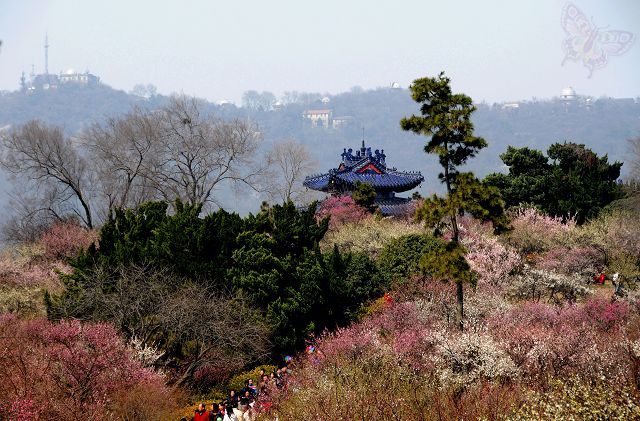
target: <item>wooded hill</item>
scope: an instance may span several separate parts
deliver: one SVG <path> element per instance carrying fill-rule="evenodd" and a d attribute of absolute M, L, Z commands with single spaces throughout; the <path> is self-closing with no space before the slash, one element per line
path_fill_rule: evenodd
<path fill-rule="evenodd" d="M 265 151 L 275 141 L 287 138 L 293 138 L 308 146 L 312 155 L 318 162 L 318 172 L 337 166 L 343 148 L 357 148 L 364 134 L 367 145 L 375 149 L 384 149 L 390 165 L 402 170 L 421 171 L 428 181 L 419 189 L 423 195 L 440 190 L 441 186 L 429 175 L 438 173 L 437 160 L 422 153 L 422 141 L 417 136 L 402 131 L 398 124 L 399 119 L 414 112 L 412 101 L 407 89 L 381 88 L 367 91 L 355 88 L 348 92 L 326 97 L 330 102 L 322 103 L 320 94 L 288 93 L 279 101 L 282 105 L 275 107 L 245 99 L 243 106 L 207 103 L 204 108 L 213 111 L 222 118 L 247 117 L 257 123 L 265 142 Z M 502 104 L 477 104 L 478 109 L 473 118 L 477 134 L 485 138 L 489 145 L 468 168 L 481 177 L 489 173 L 505 170 L 499 156 L 509 145 L 518 147 L 527 146 L 543 151 L 555 142 L 570 141 L 585 145 L 601 156 L 607 154 L 610 162 L 625 160 L 628 149 L 626 140 L 640 135 L 640 103 L 632 99 L 599 98 L 590 100 L 578 97 L 577 101 L 569 105 L 557 99 L 518 102 L 518 108 L 506 107 Z M 146 98 L 115 90 L 104 84 L 94 87 L 63 87 L 55 91 L 45 91 L 28 94 L 21 92 L 6 92 L 0 96 L 0 127 L 13 126 L 35 119 L 62 126 L 67 134 L 73 134 L 89 126 L 91 122 L 123 114 L 136 105 L 153 109 L 166 103 L 167 97 L 159 95 Z M 335 117 L 349 116 L 348 122 L 338 128 L 315 128 L 302 116 L 306 109 L 331 108 Z M 232 210 L 244 212 L 257 210 L 261 198 L 254 198 L 240 208 L 231 205 L 236 200 L 224 200 Z M 628 172 L 624 164 L 622 170 L 623 178 Z"/>

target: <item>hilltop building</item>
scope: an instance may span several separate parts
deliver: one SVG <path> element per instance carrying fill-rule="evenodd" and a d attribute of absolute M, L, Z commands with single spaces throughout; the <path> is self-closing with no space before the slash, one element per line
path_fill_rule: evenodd
<path fill-rule="evenodd" d="M 313 109 L 305 110 L 302 117 L 310 121 L 311 127 L 316 128 L 332 128 L 336 129 L 351 124 L 354 120 L 354 118 L 350 116 L 345 116 L 333 117 L 333 110 L 329 108 L 324 108 L 320 109 Z"/>
<path fill-rule="evenodd" d="M 342 160 L 337 169 L 331 169 L 328 173 L 306 177 L 303 185 L 308 188 L 336 195 L 348 194 L 354 191 L 355 183 L 359 181 L 370 185 L 375 189 L 376 193 L 374 204 L 378 206 L 383 215 L 403 215 L 409 210 L 412 199 L 396 197 L 396 193 L 411 190 L 421 184 L 424 179 L 420 172 L 403 172 L 387 166 L 384 151 L 376 150 L 372 153 L 371 148 L 366 146 L 363 139 L 361 148 L 354 155 L 352 149 L 345 149 L 341 155 Z"/>
<path fill-rule="evenodd" d="M 87 70 L 83 73 L 77 72 L 73 69 L 69 69 L 63 73 L 60 73 L 59 78 L 61 84 L 75 84 L 87 86 L 93 86 L 97 85 L 99 81 L 99 77 L 92 74 Z"/>
<path fill-rule="evenodd" d="M 48 36 L 45 36 L 45 50 L 44 73 L 36 74 L 34 65 L 28 79 L 23 71 L 20 80 L 20 84 L 22 92 L 32 93 L 36 91 L 54 90 L 63 85 L 94 86 L 98 84 L 100 79 L 95 75 L 91 74 L 88 69 L 83 73 L 70 69 L 59 73 L 58 75 L 49 73 L 48 64 L 48 51 L 49 45 L 48 40 Z"/>
<path fill-rule="evenodd" d="M 333 118 L 332 117 L 333 111 L 328 108 L 322 109 L 316 109 L 304 110 L 303 117 L 311 121 L 312 127 L 320 127 L 329 128 L 332 123 Z"/>
<path fill-rule="evenodd" d="M 519 109 L 520 107 L 520 102 L 516 101 L 511 101 L 513 102 L 504 102 L 501 107 L 503 110 L 510 109 Z"/>
<path fill-rule="evenodd" d="M 354 120 L 354 118 L 350 116 L 345 116 L 333 117 L 333 109 L 328 106 L 331 100 L 328 96 L 321 98 L 322 108 L 312 109 L 305 110 L 302 115 L 304 119 L 309 120 L 311 127 L 316 128 L 326 128 L 324 129 L 332 128 L 336 129 L 351 124 Z"/>
<path fill-rule="evenodd" d="M 568 102 L 573 102 L 577 100 L 577 96 L 575 90 L 571 87 L 570 86 L 563 89 L 562 90 L 560 95 L 560 99 L 563 101 Z"/>

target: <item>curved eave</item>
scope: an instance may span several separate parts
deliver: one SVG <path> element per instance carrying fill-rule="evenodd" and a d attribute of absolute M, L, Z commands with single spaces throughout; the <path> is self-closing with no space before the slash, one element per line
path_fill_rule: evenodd
<path fill-rule="evenodd" d="M 324 174 L 310 177 L 306 177 L 303 183 L 304 186 L 313 190 L 323 191 L 327 191 L 329 186 L 330 178 L 330 174 Z"/>
<path fill-rule="evenodd" d="M 349 171 L 345 171 L 333 174 L 329 173 L 311 177 L 307 177 L 303 183 L 304 186 L 314 190 L 325 191 L 329 190 L 330 186 L 331 176 L 335 177 L 335 180 L 347 186 L 353 187 L 357 181 L 371 185 L 376 191 L 383 192 L 402 192 L 410 190 L 416 187 L 424 181 L 424 177 L 418 172 L 414 173 L 390 172 L 381 174 L 371 173 L 356 173 Z"/>
<path fill-rule="evenodd" d="M 346 184 L 353 185 L 358 181 L 371 185 L 376 191 L 387 191 L 402 192 L 413 189 L 424 181 L 424 177 L 419 173 L 403 173 L 390 172 L 386 173 L 380 174 L 365 173 L 361 174 L 357 173 L 342 173 L 336 174 L 336 177 Z"/>
<path fill-rule="evenodd" d="M 412 212 L 413 200 L 406 198 L 395 198 L 390 200 L 385 200 L 375 201 L 374 204 L 379 208 L 382 215 L 387 216 L 401 216 L 406 215 L 410 212 Z"/>

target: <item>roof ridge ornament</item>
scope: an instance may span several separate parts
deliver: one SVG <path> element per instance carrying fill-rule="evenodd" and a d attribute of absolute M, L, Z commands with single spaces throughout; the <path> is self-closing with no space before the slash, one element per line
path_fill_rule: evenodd
<path fill-rule="evenodd" d="M 412 199 L 396 197 L 396 193 L 410 190 L 420 185 L 424 179 L 420 172 L 415 170 L 399 171 L 394 167 L 387 167 L 384 149 L 373 149 L 367 146 L 363 137 L 360 149 L 344 148 L 341 154 L 342 161 L 337 168 L 333 168 L 323 174 L 306 178 L 303 184 L 307 188 L 337 195 L 348 194 L 353 191 L 357 182 L 367 183 L 376 190 L 376 198 L 374 202 L 378 204 L 384 216 L 398 213 L 404 205 L 410 203 Z"/>

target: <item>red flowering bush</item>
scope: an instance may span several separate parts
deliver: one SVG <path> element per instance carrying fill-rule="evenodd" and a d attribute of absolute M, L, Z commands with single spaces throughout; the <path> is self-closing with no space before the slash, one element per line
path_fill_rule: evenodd
<path fill-rule="evenodd" d="M 156 419 L 174 408 L 174 402 L 161 377 L 149 369 L 143 368 L 110 324 L 82 324 L 77 321 L 54 324 L 45 319 L 21 320 L 13 315 L 4 314 L 0 319 L 0 413 L 10 413 L 9 419 L 22 417 L 25 413 L 29 419 L 55 419 L 60 420 L 121 418 L 123 411 L 130 414 L 136 412 L 135 406 L 140 406 L 137 419 Z M 128 392 L 144 389 L 145 402 L 130 402 Z"/>
<path fill-rule="evenodd" d="M 606 332 L 623 326 L 627 321 L 629 314 L 629 304 L 624 301 L 619 301 L 611 302 L 611 300 L 600 297 L 594 297 L 585 303 L 583 309 L 587 317 L 601 330 Z"/>
<path fill-rule="evenodd" d="M 450 291 L 442 288 L 445 284 L 426 282 L 420 295 L 415 292 L 406 297 L 393 291 L 391 299 L 361 322 L 321 337 L 314 343 L 313 351 L 298 357 L 287 391 L 275 391 L 270 397 L 273 405 L 264 419 L 271 419 L 276 415 L 283 419 L 489 419 L 499 418 L 518 411 L 526 396 L 552 390 L 554 382 L 579 377 L 581 384 L 603 382 L 609 385 L 640 384 L 640 340 L 637 333 L 640 319 L 627 302 L 614 302 L 598 297 L 590 298 L 586 302 L 561 306 L 530 301 L 516 306 L 499 305 L 465 333 L 448 329 L 438 313 L 442 294 L 449 301 Z M 588 406 L 599 407 L 600 403 L 593 401 Z"/>
<path fill-rule="evenodd" d="M 560 307 L 547 304 L 528 302 L 503 314 L 496 315 L 488 321 L 490 331 L 523 373 L 524 379 L 535 384 L 545 384 L 553 378 L 567 378 L 575 374 L 594 379 L 604 377 L 614 382 L 623 381 L 629 374 L 630 363 L 626 347 L 626 341 L 619 328 L 625 325 L 627 315 L 626 304 L 608 304 L 599 299 L 593 299 L 582 305 L 571 305 Z"/>
<path fill-rule="evenodd" d="M 287 391 L 273 393 L 271 410 L 264 419 L 272 419 L 275 414 L 281 419 L 439 419 L 474 419 L 507 412 L 519 402 L 520 395 L 509 382 L 517 376 L 517 369 L 497 343 L 488 335 L 460 334 L 456 331 L 449 332 L 437 326 L 416 302 L 390 303 L 362 322 L 321 337 L 314 344 L 314 351 L 298 357 Z"/>
<path fill-rule="evenodd" d="M 49 230 L 45 232 L 40 241 L 44 248 L 45 256 L 51 259 L 66 259 L 75 257 L 80 250 L 97 241 L 98 235 L 95 230 L 89 230 L 78 225 L 72 222 L 57 222 Z"/>
<path fill-rule="evenodd" d="M 578 274 L 588 278 L 597 272 L 597 268 L 604 266 L 604 254 L 593 247 L 587 246 L 582 246 L 569 248 L 560 246 L 553 248 L 540 256 L 536 266 L 541 269 L 569 275 Z"/>
<path fill-rule="evenodd" d="M 320 207 L 317 213 L 317 217 L 322 219 L 328 216 L 330 217 L 330 227 L 335 228 L 347 223 L 359 222 L 366 218 L 370 218 L 371 214 L 364 208 L 356 204 L 354 200 L 349 196 L 332 196 L 321 202 Z"/>

